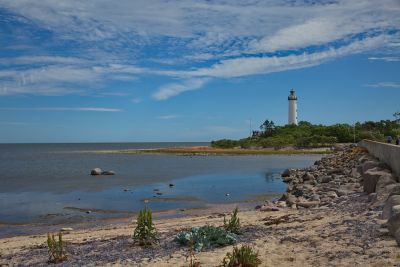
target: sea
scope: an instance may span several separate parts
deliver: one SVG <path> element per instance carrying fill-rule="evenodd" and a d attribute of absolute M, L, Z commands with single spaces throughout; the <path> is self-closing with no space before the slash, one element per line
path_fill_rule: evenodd
<path fill-rule="evenodd" d="M 92 153 L 97 151 L 195 146 L 208 146 L 209 143 L 95 143 L 73 144 L 0 144 L 0 237 L 25 233 L 31 225 L 60 225 L 78 223 L 130 216 L 146 206 L 155 211 L 202 208 L 215 204 L 240 203 L 270 195 L 277 195 L 285 192 L 286 186 L 279 175 L 285 168 L 299 168 L 311 166 L 321 155 L 280 155 L 224 156 L 220 155 L 190 156 L 163 154 L 128 154 Z M 90 171 L 94 168 L 116 171 L 114 176 L 91 176 Z"/>

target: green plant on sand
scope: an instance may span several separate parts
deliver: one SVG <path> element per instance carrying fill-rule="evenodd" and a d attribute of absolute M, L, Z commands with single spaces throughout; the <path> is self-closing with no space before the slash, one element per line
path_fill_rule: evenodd
<path fill-rule="evenodd" d="M 228 252 L 224 258 L 221 267 L 256 267 L 260 265 L 261 261 L 258 256 L 259 256 L 257 251 L 256 253 L 251 246 L 245 245 L 240 248 L 240 249 L 236 247 L 235 246 L 232 253 Z"/>
<path fill-rule="evenodd" d="M 196 252 L 200 252 L 204 248 L 210 248 L 220 246 L 224 246 L 232 244 L 236 242 L 236 238 L 235 234 L 226 232 L 224 229 L 213 226 L 206 225 L 201 227 L 194 227 L 188 231 L 183 231 L 177 234 L 175 238 L 175 241 L 182 245 L 189 245 L 191 241 L 189 240 L 193 240 L 193 247 Z"/>
<path fill-rule="evenodd" d="M 48 263 L 58 263 L 63 261 L 67 259 L 65 247 L 65 243 L 62 238 L 62 232 L 58 233 L 58 239 L 55 238 L 55 235 L 50 235 L 48 232 L 47 236 L 47 240 L 49 259 Z"/>
<path fill-rule="evenodd" d="M 186 258 L 187 261 L 189 261 L 189 266 L 187 267 L 201 267 L 201 265 L 199 261 L 197 259 L 195 255 L 194 247 L 194 243 L 193 238 L 190 238 L 188 252 L 188 256 Z"/>
<path fill-rule="evenodd" d="M 151 246 L 159 242 L 158 235 L 158 233 L 156 229 L 153 224 L 152 217 L 152 210 L 146 207 L 144 209 L 140 210 L 137 220 L 137 225 L 134 231 L 133 237 L 134 243 L 135 245 L 136 243 L 142 246 Z"/>
<path fill-rule="evenodd" d="M 227 222 L 225 215 L 224 218 L 224 229 L 229 232 L 237 234 L 239 234 L 241 233 L 240 226 L 240 221 L 238 217 L 238 208 L 237 206 L 234 210 L 232 215 L 229 221 Z"/>

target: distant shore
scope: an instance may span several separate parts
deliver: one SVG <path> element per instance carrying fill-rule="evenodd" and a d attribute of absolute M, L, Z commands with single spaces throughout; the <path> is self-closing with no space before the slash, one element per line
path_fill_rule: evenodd
<path fill-rule="evenodd" d="M 170 154 L 181 155 L 194 156 L 201 155 L 199 156 L 216 155 L 301 155 L 324 154 L 328 154 L 332 153 L 331 149 L 327 147 L 322 148 L 304 149 L 295 149 L 291 147 L 284 148 L 277 150 L 272 148 L 258 149 L 248 149 L 236 148 L 230 149 L 214 148 L 206 146 L 194 146 L 190 147 L 180 147 L 145 149 L 137 149 L 115 150 L 82 151 L 80 151 L 86 153 L 107 154 Z"/>

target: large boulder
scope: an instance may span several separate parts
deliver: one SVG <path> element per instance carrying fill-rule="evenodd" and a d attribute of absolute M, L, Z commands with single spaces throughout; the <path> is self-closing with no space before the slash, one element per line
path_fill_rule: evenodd
<path fill-rule="evenodd" d="M 400 226 L 400 213 L 398 213 L 393 215 L 388 219 L 387 225 L 389 232 L 390 235 L 395 236 L 395 233 L 399 230 Z"/>
<path fill-rule="evenodd" d="M 91 170 L 91 175 L 101 175 L 102 174 L 102 170 L 99 168 L 95 168 Z"/>
<path fill-rule="evenodd" d="M 381 176 L 378 181 L 376 185 L 376 190 L 375 188 L 376 194 L 377 192 L 376 198 L 374 201 L 374 206 L 379 206 L 383 205 L 395 187 L 397 187 L 397 183 L 396 182 L 391 174 L 386 174 L 382 176 Z"/>
<path fill-rule="evenodd" d="M 391 195 L 387 200 L 384 206 L 382 213 L 382 219 L 389 219 L 392 215 L 392 208 L 395 206 L 400 205 L 400 195 Z"/>
<path fill-rule="evenodd" d="M 385 175 L 390 174 L 386 171 L 383 171 L 376 167 L 372 169 L 368 169 L 363 175 L 363 186 L 364 192 L 366 192 L 368 194 L 373 193 L 375 192 L 377 183 L 380 178 Z"/>

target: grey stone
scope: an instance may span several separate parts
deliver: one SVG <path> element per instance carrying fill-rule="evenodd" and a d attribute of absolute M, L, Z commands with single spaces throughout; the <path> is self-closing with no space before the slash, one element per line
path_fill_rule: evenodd
<path fill-rule="evenodd" d="M 399 247 L 400 245 L 400 229 L 398 229 L 395 233 L 394 237 L 395 235 L 395 238 L 396 242 Z"/>
<path fill-rule="evenodd" d="M 376 187 L 377 183 L 380 178 L 381 177 L 388 174 L 388 173 L 389 172 L 380 170 L 377 168 L 373 168 L 368 170 L 363 174 L 363 186 L 364 192 L 366 192 L 368 194 L 372 193 L 376 191 Z"/>
<path fill-rule="evenodd" d="M 332 179 L 332 177 L 330 176 L 322 176 L 320 179 L 320 183 L 327 183 L 331 181 Z"/>
<path fill-rule="evenodd" d="M 281 176 L 284 177 L 289 177 L 290 175 L 290 170 L 288 169 L 286 169 L 282 172 Z"/>
<path fill-rule="evenodd" d="M 393 206 L 392 209 L 392 215 L 395 215 L 400 213 L 400 205 L 395 205 L 397 206 Z"/>
<path fill-rule="evenodd" d="M 391 217 L 392 213 L 392 208 L 395 206 L 400 205 L 400 195 L 393 195 L 388 198 L 384 206 L 382 213 L 382 219 L 388 219 Z"/>
<path fill-rule="evenodd" d="M 387 227 L 390 235 L 395 236 L 396 230 L 397 232 L 400 226 L 400 214 L 396 214 L 392 216 L 391 216 L 388 221 L 387 223 Z"/>
<path fill-rule="evenodd" d="M 99 168 L 95 168 L 91 170 L 91 175 L 101 175 L 102 174 L 102 170 Z"/>
<path fill-rule="evenodd" d="M 304 174 L 302 178 L 304 182 L 305 181 L 311 181 L 315 179 L 314 175 L 308 172 Z"/>

